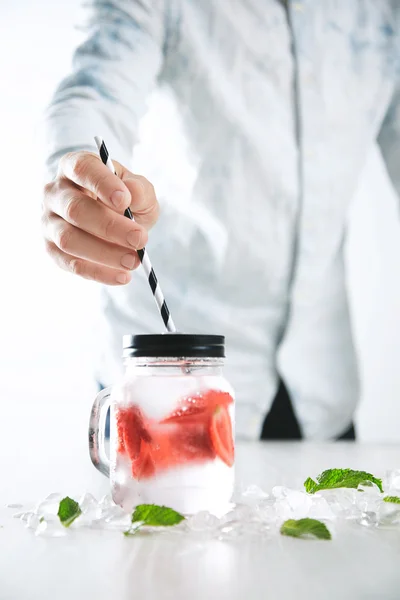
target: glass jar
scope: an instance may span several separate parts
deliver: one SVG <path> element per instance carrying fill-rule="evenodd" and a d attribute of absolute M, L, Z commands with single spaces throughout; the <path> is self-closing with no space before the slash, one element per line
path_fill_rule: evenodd
<path fill-rule="evenodd" d="M 93 405 L 89 433 L 89 443 L 92 462 L 100 471 L 110 477 L 113 500 L 129 513 L 137 504 L 150 503 L 168 506 L 185 514 L 191 514 L 204 510 L 216 513 L 223 512 L 229 504 L 232 495 L 234 482 L 234 391 L 222 374 L 225 354 L 223 336 L 208 335 L 165 334 L 124 336 L 125 373 L 122 382 L 99 393 Z M 111 405 L 110 438 L 110 459 L 105 454 L 104 431 L 106 412 Z"/>

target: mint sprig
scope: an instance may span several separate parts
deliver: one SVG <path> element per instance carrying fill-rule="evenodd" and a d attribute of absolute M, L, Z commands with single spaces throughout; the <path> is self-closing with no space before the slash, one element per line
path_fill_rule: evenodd
<path fill-rule="evenodd" d="M 398 496 L 385 496 L 383 499 L 384 502 L 399 504 L 400 504 L 400 497 Z"/>
<path fill-rule="evenodd" d="M 179 524 L 185 517 L 171 508 L 152 504 L 143 504 L 137 506 L 133 512 L 131 520 L 133 527 L 123 533 L 127 536 L 134 535 L 142 526 L 163 527 L 169 527 Z"/>
<path fill-rule="evenodd" d="M 59 507 L 58 514 L 60 521 L 65 527 L 69 527 L 73 522 L 76 518 L 80 516 L 82 512 L 78 502 L 67 496 L 60 501 Z"/>
<path fill-rule="evenodd" d="M 331 540 L 331 534 L 325 524 L 318 520 L 309 518 L 298 519 L 300 520 L 291 519 L 287 520 L 281 525 L 280 534 L 292 537 L 305 539 L 309 537 L 326 540 Z"/>
<path fill-rule="evenodd" d="M 309 477 L 304 483 L 305 491 L 311 494 L 324 489 L 349 488 L 357 488 L 359 484 L 364 484 L 370 482 L 374 483 L 383 493 L 382 480 L 375 477 L 371 474 L 363 471 L 357 471 L 350 469 L 328 469 L 318 475 L 315 481 Z"/>

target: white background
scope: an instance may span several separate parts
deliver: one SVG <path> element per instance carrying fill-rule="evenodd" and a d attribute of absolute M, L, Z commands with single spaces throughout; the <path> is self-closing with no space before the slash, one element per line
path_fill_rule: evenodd
<path fill-rule="evenodd" d="M 80 17 L 77 0 L 62 2 L 20 0 L 11 4 L 3 0 L 0 5 L 0 136 L 1 207 L 0 230 L 1 291 L 0 332 L 0 383 L 1 389 L 0 458 L 11 445 L 16 456 L 15 473 L 29 479 L 36 476 L 34 457 L 45 456 L 50 452 L 59 454 L 65 468 L 76 460 L 87 460 L 86 434 L 89 409 L 95 388 L 92 375 L 98 288 L 95 284 L 77 279 L 56 269 L 44 254 L 40 231 L 41 190 L 43 171 L 40 139 L 42 111 L 59 79 L 69 71 L 72 49 L 81 36 L 73 27 Z M 359 352 L 364 392 L 357 419 L 360 440 L 400 441 L 400 251 L 399 210 L 396 197 L 387 185 L 383 166 L 358 194 L 351 211 L 348 252 L 349 282 L 356 340 Z M 170 135 L 168 139 L 168 169 L 191 176 L 182 166 L 182 148 L 177 146 L 174 154 Z M 165 121 L 158 105 L 157 121 L 148 116 L 144 128 L 149 146 L 155 126 L 174 128 L 169 114 Z"/>

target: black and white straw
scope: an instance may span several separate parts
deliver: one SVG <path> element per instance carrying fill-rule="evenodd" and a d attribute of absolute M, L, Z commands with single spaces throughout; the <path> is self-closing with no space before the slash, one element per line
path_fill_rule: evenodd
<path fill-rule="evenodd" d="M 175 326 L 156 276 L 145 248 L 137 251 L 139 257 L 146 275 L 155 300 L 162 317 L 165 326 L 168 332 L 176 332 Z M 102 161 L 115 175 L 116 172 L 104 141 L 102 138 L 96 136 L 95 140 Z M 125 211 L 124 215 L 134 221 L 133 215 L 129 207 Z"/>

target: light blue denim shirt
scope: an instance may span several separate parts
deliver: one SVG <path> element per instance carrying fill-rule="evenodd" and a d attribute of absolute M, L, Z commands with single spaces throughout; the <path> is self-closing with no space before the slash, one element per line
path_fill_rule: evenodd
<path fill-rule="evenodd" d="M 284 3 L 274 0 L 99 0 L 92 2 L 88 38 L 76 51 L 72 74 L 61 82 L 47 113 L 48 165 L 53 174 L 59 157 L 69 150 L 94 149 L 93 135 L 103 135 L 114 158 L 130 167 L 133 148 L 138 140 L 139 121 L 146 111 L 148 96 L 157 86 L 171 91 L 197 168 L 192 187 L 182 203 L 169 196 L 162 201 L 162 216 L 147 246 L 178 329 L 187 332 L 225 333 L 227 340 L 227 374 L 237 391 L 237 436 L 257 439 L 276 390 L 278 370 L 287 384 L 305 437 L 312 439 L 331 438 L 343 432 L 351 421 L 359 394 L 358 376 L 347 301 L 343 255 L 347 211 L 369 153 L 378 143 L 394 185 L 400 187 L 399 13 L 394 0 L 300 0 Z M 104 288 L 104 345 L 99 377 L 108 386 L 121 372 L 121 336 L 128 332 L 160 332 L 162 325 L 144 277 L 139 272 L 128 287 Z"/>

